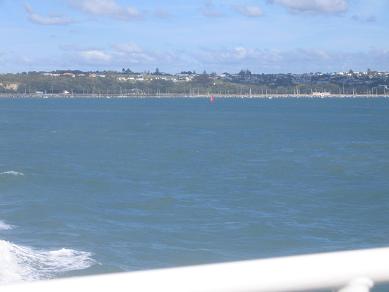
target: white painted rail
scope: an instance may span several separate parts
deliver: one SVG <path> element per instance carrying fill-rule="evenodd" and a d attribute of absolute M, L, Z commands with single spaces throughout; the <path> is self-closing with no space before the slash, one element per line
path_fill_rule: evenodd
<path fill-rule="evenodd" d="M 283 291 L 302 291 L 320 289 L 333 289 L 343 292 L 367 292 L 374 284 L 379 283 L 389 282 L 389 248 L 374 249 L 317 254 L 267 259 L 177 268 L 155 270 L 106 275 L 64 279 L 18 284 L 0 287 L 1 292 L 27 291 L 31 292 L 92 291 L 101 291 L 118 292 L 122 291 L 141 292 L 234 292 Z"/>

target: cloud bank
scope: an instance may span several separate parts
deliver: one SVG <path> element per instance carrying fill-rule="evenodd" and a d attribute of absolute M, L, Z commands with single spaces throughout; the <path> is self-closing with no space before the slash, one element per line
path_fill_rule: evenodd
<path fill-rule="evenodd" d="M 30 5 L 26 4 L 25 6 L 25 10 L 27 14 L 28 19 L 32 22 L 36 24 L 43 25 L 66 25 L 74 22 L 73 20 L 65 16 L 57 15 L 49 15 L 47 16 L 41 15 L 35 12 L 34 11 Z"/>
<path fill-rule="evenodd" d="M 69 0 L 72 6 L 76 8 L 85 13 L 96 16 L 104 16 L 112 18 L 119 20 L 123 20 L 126 21 L 136 19 L 142 16 L 141 12 L 137 9 L 131 6 L 123 6 L 119 4 L 116 0 Z"/>
<path fill-rule="evenodd" d="M 112 56 L 108 54 L 103 51 L 99 50 L 84 50 L 86 51 L 81 51 L 79 54 L 81 58 L 85 60 L 87 62 L 91 62 L 95 63 L 96 62 L 100 64 L 100 63 L 104 63 L 109 62 L 112 58 Z"/>
<path fill-rule="evenodd" d="M 240 6 L 235 6 L 235 10 L 239 13 L 244 16 L 251 17 L 259 17 L 263 15 L 263 11 L 262 10 L 259 6 L 251 5 L 238 5 Z"/>
<path fill-rule="evenodd" d="M 329 14 L 334 13 L 339 13 L 347 11 L 348 7 L 347 0 L 271 0 L 271 2 L 281 5 L 287 8 L 291 11 L 296 12 L 304 12 L 325 13 Z"/>
<path fill-rule="evenodd" d="M 350 69 L 361 70 L 372 68 L 379 70 L 385 70 L 389 65 L 389 50 L 371 50 L 355 52 L 349 52 L 337 50 L 332 51 L 320 49 L 286 49 L 282 50 L 272 49 L 263 49 L 240 46 L 230 48 L 218 49 L 176 50 L 147 50 L 133 43 L 114 44 L 107 49 L 93 49 L 85 50 L 79 49 L 71 53 L 75 58 L 73 62 L 83 64 L 89 68 L 94 69 L 99 65 L 115 68 L 129 67 L 138 70 L 148 70 L 156 67 L 165 68 L 170 72 L 192 69 L 222 72 L 226 71 L 237 72 L 243 68 L 248 68 L 254 72 L 280 73 L 295 72 L 314 72 L 319 71 L 323 72 L 346 71 Z"/>

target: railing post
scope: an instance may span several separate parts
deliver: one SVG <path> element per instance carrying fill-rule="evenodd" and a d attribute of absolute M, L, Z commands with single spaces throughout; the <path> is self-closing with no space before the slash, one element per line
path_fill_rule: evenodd
<path fill-rule="evenodd" d="M 353 280 L 348 284 L 348 285 L 340 289 L 338 292 L 369 292 L 372 287 L 374 286 L 374 282 L 371 279 L 367 278 L 358 278 Z"/>

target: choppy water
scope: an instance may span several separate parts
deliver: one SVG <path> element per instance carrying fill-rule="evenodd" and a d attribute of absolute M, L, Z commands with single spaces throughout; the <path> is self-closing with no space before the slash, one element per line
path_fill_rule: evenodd
<path fill-rule="evenodd" d="M 218 100 L 213 104 L 201 99 L 131 100 L 17 100 L 1 99 L 0 105 L 0 283 L 14 281 L 175 266 L 357 248 L 385 246 L 389 244 L 389 99 L 286 100 Z"/>

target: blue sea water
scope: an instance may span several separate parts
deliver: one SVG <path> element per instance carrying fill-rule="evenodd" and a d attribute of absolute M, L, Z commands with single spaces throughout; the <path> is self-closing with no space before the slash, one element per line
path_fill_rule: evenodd
<path fill-rule="evenodd" d="M 219 262 L 307 253 L 385 246 L 389 244 L 389 100 L 385 99 L 219 99 L 212 105 L 205 99 L 0 99 L 0 283 L 16 281 Z"/>

